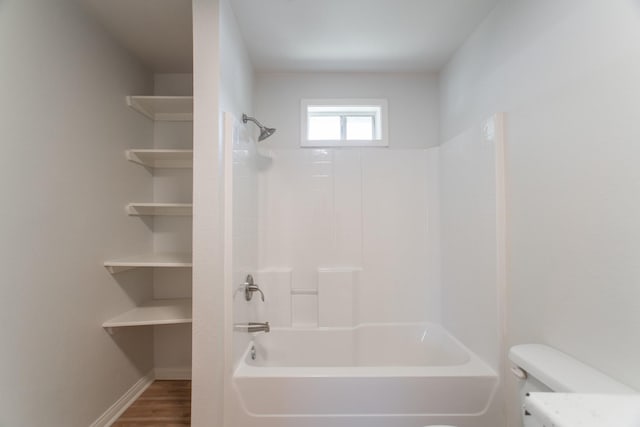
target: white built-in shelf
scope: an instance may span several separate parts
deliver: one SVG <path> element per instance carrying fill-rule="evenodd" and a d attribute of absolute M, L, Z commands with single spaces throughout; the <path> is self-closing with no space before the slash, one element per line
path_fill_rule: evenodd
<path fill-rule="evenodd" d="M 108 271 L 113 274 L 132 269 L 139 268 L 185 268 L 192 267 L 192 258 L 191 254 L 172 253 L 156 253 L 125 258 L 106 261 L 104 264 Z"/>
<path fill-rule="evenodd" d="M 131 149 L 126 151 L 126 156 L 129 161 L 151 168 L 193 168 L 193 150 L 175 149 Z"/>
<path fill-rule="evenodd" d="M 127 96 L 127 105 L 138 112 L 155 121 L 193 121 L 193 96 Z"/>
<path fill-rule="evenodd" d="M 127 205 L 127 213 L 132 216 L 144 216 L 148 215 L 155 216 L 192 216 L 193 205 L 184 203 L 131 203 Z"/>
<path fill-rule="evenodd" d="M 192 323 L 192 299 L 159 299 L 150 301 L 140 306 L 119 315 L 103 323 L 103 327 L 107 329 L 121 327 L 156 325 Z"/>

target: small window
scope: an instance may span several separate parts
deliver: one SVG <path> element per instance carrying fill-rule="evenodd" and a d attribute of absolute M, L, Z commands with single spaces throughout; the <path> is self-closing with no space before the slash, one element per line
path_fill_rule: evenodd
<path fill-rule="evenodd" d="M 359 99 L 355 100 L 337 99 L 329 99 L 325 100 L 302 100 L 301 123 L 302 134 L 301 139 L 301 147 L 348 147 L 371 146 L 388 146 L 387 129 L 387 101 L 382 99 Z"/>

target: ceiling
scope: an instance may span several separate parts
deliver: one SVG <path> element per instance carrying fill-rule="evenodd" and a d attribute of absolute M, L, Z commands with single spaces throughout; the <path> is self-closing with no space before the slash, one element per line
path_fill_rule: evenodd
<path fill-rule="evenodd" d="M 283 71 L 416 71 L 440 69 L 494 7 L 498 0 L 230 0 L 256 70 Z"/>
<path fill-rule="evenodd" d="M 259 71 L 423 71 L 440 69 L 496 4 L 499 0 L 228 0 L 232 6 L 255 68 Z M 191 0 L 80 0 L 113 36 L 117 41 L 139 58 L 148 68 L 157 73 L 192 72 L 192 25 Z"/>
<path fill-rule="evenodd" d="M 118 42 L 136 56 L 151 70 L 157 73 L 178 73 L 191 72 L 193 67 L 192 20 L 191 0 L 80 0 Z"/>

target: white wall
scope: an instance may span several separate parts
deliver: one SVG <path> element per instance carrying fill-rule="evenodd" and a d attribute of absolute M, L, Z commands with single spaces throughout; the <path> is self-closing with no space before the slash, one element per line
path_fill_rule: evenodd
<path fill-rule="evenodd" d="M 244 113 L 251 114 L 253 110 L 254 73 L 242 36 L 237 25 L 236 18 L 228 0 L 222 0 L 220 4 L 220 53 L 222 60 L 220 71 L 223 84 L 220 95 L 220 104 L 221 112 L 231 112 L 239 121 Z"/>
<path fill-rule="evenodd" d="M 640 390 L 640 343 L 637 339 L 640 322 L 640 274 L 637 257 L 640 252 L 640 205 L 636 200 L 640 171 L 635 160 L 640 154 L 637 114 L 640 109 L 640 86 L 636 83 L 640 70 L 640 6 L 636 0 L 503 1 L 450 62 L 442 75 L 441 112 L 444 141 L 494 111 L 507 111 L 507 136 L 508 200 L 510 247 L 509 278 L 509 343 L 542 342 L 561 350 Z M 516 405 L 510 402 L 513 417 Z M 517 425 L 512 417 L 509 425 Z"/>
<path fill-rule="evenodd" d="M 0 352 L 0 424 L 8 426 L 88 426 L 153 366 L 151 330 L 126 330 L 112 337 L 101 327 L 102 322 L 130 308 L 151 295 L 151 274 L 135 271 L 112 277 L 101 264 L 108 259 L 152 250 L 152 235 L 144 224 L 126 216 L 124 207 L 129 201 L 151 198 L 152 185 L 147 172 L 125 160 L 124 149 L 136 146 L 148 147 L 152 140 L 152 124 L 126 107 L 125 95 L 150 93 L 152 76 L 101 32 L 73 3 L 61 0 L 47 1 L 6 0 L 0 3 L 0 93 L 0 122 L 2 149 L 0 160 L 0 189 L 3 199 L 0 227 L 0 253 L 5 269 L 0 290 L 0 328 L 3 341 Z"/>
<path fill-rule="evenodd" d="M 264 154 L 260 169 L 259 235 L 261 279 L 267 291 L 267 301 L 260 320 L 269 320 L 278 326 L 347 326 L 366 322 L 439 321 L 440 292 L 437 263 L 437 153 L 424 148 L 437 144 L 437 126 L 435 77 L 429 74 L 278 73 L 258 75 L 256 79 L 256 117 L 266 125 L 276 127 L 277 133 L 260 144 L 260 151 Z M 357 97 L 364 98 L 385 97 L 389 99 L 390 149 L 300 149 L 300 98 L 313 98 Z"/>
<path fill-rule="evenodd" d="M 244 111 L 251 113 L 251 102 L 253 73 L 232 10 L 226 0 L 194 0 L 194 95 L 195 99 L 194 126 L 194 211 L 193 235 L 194 251 L 193 290 L 194 302 L 193 355 L 192 426 L 230 425 L 228 407 L 225 403 L 225 388 L 229 383 L 233 362 L 233 336 L 232 331 L 233 315 L 234 253 L 231 244 L 233 236 L 233 198 L 229 188 L 233 179 L 231 147 L 224 145 L 223 113 L 227 110 L 239 118 Z"/>
<path fill-rule="evenodd" d="M 298 148 L 300 144 L 300 100 L 306 98 L 387 98 L 389 105 L 389 135 L 391 148 L 426 148 L 438 145 L 438 98 L 437 75 L 426 73 L 258 73 L 256 77 L 255 102 L 256 118 L 264 124 L 278 129 L 276 133 L 261 144 L 266 148 Z"/>
<path fill-rule="evenodd" d="M 224 371 L 225 337 L 224 326 L 226 322 L 224 284 L 225 277 L 224 228 L 224 186 L 220 140 L 221 125 L 218 112 L 220 91 L 220 46 L 216 41 L 219 37 L 219 5 L 217 0 L 193 0 L 194 62 L 194 117 L 193 224 L 193 304 L 192 345 L 192 426 L 222 426 L 224 414 Z"/>

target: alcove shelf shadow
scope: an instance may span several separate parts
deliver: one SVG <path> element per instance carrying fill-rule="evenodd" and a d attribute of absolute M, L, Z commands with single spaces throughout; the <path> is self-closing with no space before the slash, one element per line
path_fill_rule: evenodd
<path fill-rule="evenodd" d="M 152 120 L 157 121 L 193 121 L 193 96 L 127 96 L 127 105 Z"/>
<path fill-rule="evenodd" d="M 181 253 L 152 253 L 150 254 L 144 254 L 123 258 L 105 261 L 104 265 L 110 273 L 114 274 L 136 268 L 188 268 L 192 267 L 192 258 L 191 254 Z"/>
<path fill-rule="evenodd" d="M 157 299 L 148 301 L 143 304 L 116 316 L 104 322 L 102 326 L 110 333 L 114 333 L 114 328 L 140 326 L 162 325 L 192 323 L 192 300 L 187 298 L 182 299 Z"/>
<path fill-rule="evenodd" d="M 128 215 L 133 216 L 192 216 L 192 203 L 129 203 L 126 208 Z"/>
<path fill-rule="evenodd" d="M 193 150 L 187 149 L 130 149 L 126 151 L 126 158 L 131 162 L 150 168 L 188 169 L 193 167 Z"/>

